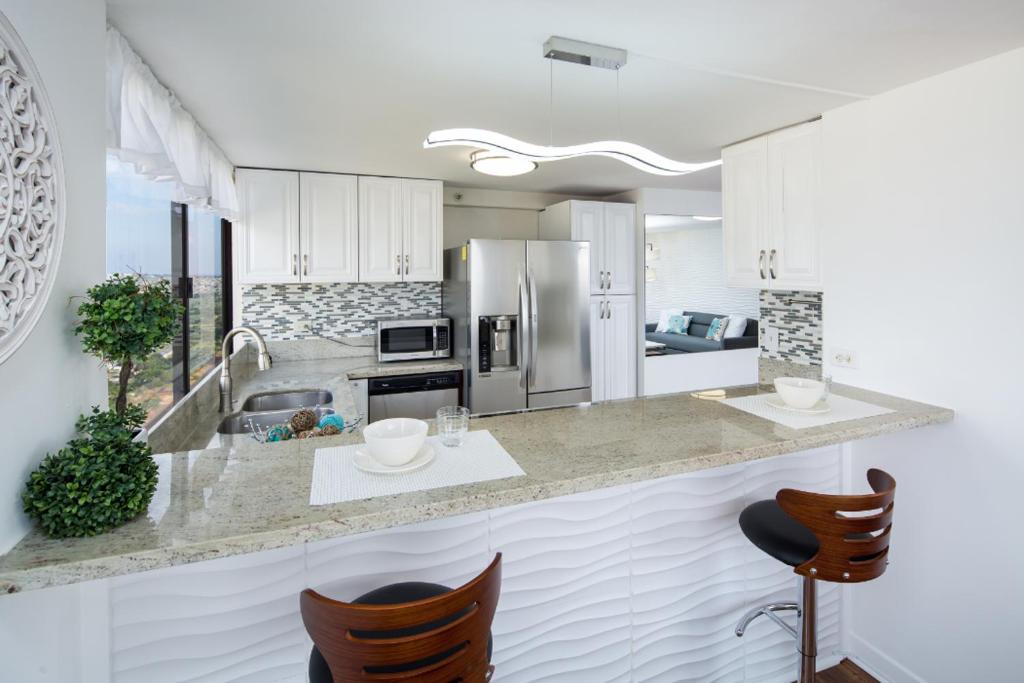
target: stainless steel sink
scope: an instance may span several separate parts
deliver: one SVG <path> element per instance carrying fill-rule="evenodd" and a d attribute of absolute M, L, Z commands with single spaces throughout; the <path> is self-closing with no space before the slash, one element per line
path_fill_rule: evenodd
<path fill-rule="evenodd" d="M 285 409 L 254 412 L 250 411 L 241 411 L 227 416 L 220 422 L 217 432 L 221 434 L 258 434 L 263 433 L 272 426 L 287 422 L 298 408 L 294 407 Z M 332 408 L 320 406 L 322 407 L 309 407 L 316 413 L 318 418 L 335 412 Z"/>
<path fill-rule="evenodd" d="M 333 396 L 330 391 L 322 390 L 287 390 L 289 391 L 266 392 L 255 394 L 247 398 L 242 406 L 242 411 L 275 411 L 288 409 L 293 411 L 303 408 L 314 408 L 318 406 L 330 406 L 333 402 Z"/>

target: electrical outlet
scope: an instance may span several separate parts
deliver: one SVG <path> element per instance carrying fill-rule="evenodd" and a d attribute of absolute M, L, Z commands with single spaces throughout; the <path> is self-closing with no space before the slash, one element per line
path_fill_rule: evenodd
<path fill-rule="evenodd" d="M 838 367 L 844 367 L 854 369 L 858 368 L 858 358 L 855 352 L 847 349 L 835 348 L 830 355 L 830 360 L 832 365 Z"/>
<path fill-rule="evenodd" d="M 294 329 L 298 332 L 311 333 L 311 326 L 309 321 L 305 319 L 302 319 L 295 322 Z"/>
<path fill-rule="evenodd" d="M 764 347 L 771 353 L 778 353 L 779 349 L 779 329 L 774 327 L 765 326 L 763 330 L 763 337 Z"/>

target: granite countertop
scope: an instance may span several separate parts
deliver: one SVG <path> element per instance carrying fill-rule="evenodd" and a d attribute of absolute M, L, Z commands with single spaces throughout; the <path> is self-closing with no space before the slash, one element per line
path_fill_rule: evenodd
<path fill-rule="evenodd" d="M 157 455 L 161 477 L 147 515 L 99 537 L 53 541 L 35 530 L 0 559 L 0 593 L 37 589 L 264 550 L 542 499 L 763 458 L 950 421 L 953 411 L 840 385 L 833 392 L 893 409 L 893 413 L 797 431 L 716 402 L 679 394 L 473 419 L 471 429 L 488 429 L 526 472 L 526 476 L 315 507 L 308 506 L 315 449 L 361 441 L 359 433 L 265 445 L 248 439 L 230 446 Z M 770 391 L 766 386 L 728 390 L 731 397 Z M 353 375 L 372 371 L 367 369 L 350 368 Z M 372 372 L 390 372 L 390 366 Z"/>

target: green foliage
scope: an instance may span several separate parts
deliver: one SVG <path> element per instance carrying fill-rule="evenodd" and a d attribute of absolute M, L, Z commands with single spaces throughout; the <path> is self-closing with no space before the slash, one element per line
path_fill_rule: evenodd
<path fill-rule="evenodd" d="M 81 415 L 75 426 L 80 434 L 56 454 L 47 454 L 37 470 L 31 474 L 22 497 L 24 512 L 38 522 L 47 535 L 60 538 L 97 535 L 127 522 L 146 510 L 155 490 L 157 479 L 157 467 L 149 445 L 133 441 L 133 430 L 146 420 L 145 410 L 138 406 L 128 406 L 123 416 L 94 407 L 92 415 Z"/>
<path fill-rule="evenodd" d="M 124 276 L 116 273 L 86 291 L 86 299 L 77 310 L 81 319 L 74 332 L 81 337 L 85 350 L 109 363 L 120 365 L 119 388 L 116 404 L 117 411 L 122 417 L 127 406 L 127 388 L 134 364 L 174 339 L 184 308 L 172 295 L 169 283 L 164 280 L 148 282 L 137 276 Z"/>

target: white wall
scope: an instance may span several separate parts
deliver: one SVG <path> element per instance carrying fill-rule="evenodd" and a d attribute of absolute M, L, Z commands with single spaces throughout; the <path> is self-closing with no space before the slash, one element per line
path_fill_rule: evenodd
<path fill-rule="evenodd" d="M 825 320 L 826 363 L 829 349 L 840 347 L 857 352 L 860 369 L 828 368 L 837 381 L 951 407 L 958 413 L 953 424 L 853 444 L 853 481 L 860 483 L 867 467 L 882 466 L 898 480 L 891 567 L 881 579 L 848 588 L 853 608 L 847 640 L 855 656 L 892 681 L 950 682 L 1020 680 L 1021 610 L 1024 606 L 1024 537 L 1020 499 L 1024 486 L 1024 447 L 1021 439 L 1024 320 L 1020 274 L 1024 256 L 1024 50 L 1018 50 L 824 114 Z"/>
<path fill-rule="evenodd" d="M 546 193 L 493 190 L 444 186 L 444 249 L 458 246 L 472 238 L 499 239 L 537 239 L 539 230 L 539 212 L 549 206 L 574 197 L 569 195 Z"/>
<path fill-rule="evenodd" d="M 7 16 L 27 46 L 43 81 L 56 116 L 63 155 L 67 194 L 67 216 L 65 238 L 57 279 L 42 317 L 27 341 L 0 368 L 0 413 L 3 417 L 3 444 L 0 455 L 0 552 L 7 551 L 30 527 L 21 510 L 20 496 L 25 480 L 47 451 L 58 449 L 72 435 L 75 418 L 105 396 L 103 373 L 95 359 L 84 354 L 72 332 L 75 303 L 68 300 L 105 276 L 104 255 L 105 240 L 104 95 L 105 7 L 102 0 L 54 0 L 42 8 L 37 0 L 0 0 L 0 12 Z"/>
<path fill-rule="evenodd" d="M 661 310 L 668 308 L 680 308 L 710 313 L 739 314 L 755 319 L 759 318 L 759 290 L 753 289 L 734 288 L 726 286 L 721 222 L 686 227 L 660 232 L 647 231 L 644 244 L 652 244 L 659 258 L 648 263 L 654 271 L 654 280 L 645 280 L 646 322 L 657 322 Z"/>

